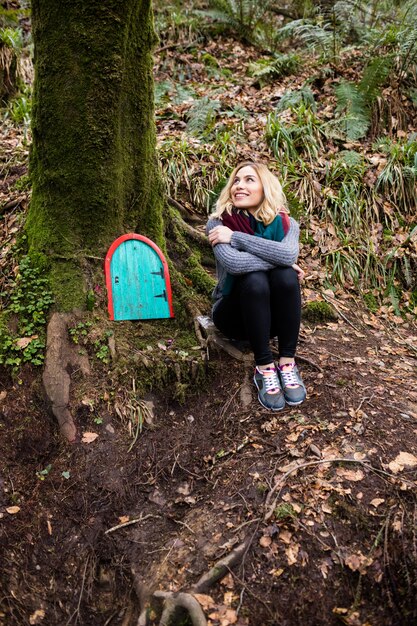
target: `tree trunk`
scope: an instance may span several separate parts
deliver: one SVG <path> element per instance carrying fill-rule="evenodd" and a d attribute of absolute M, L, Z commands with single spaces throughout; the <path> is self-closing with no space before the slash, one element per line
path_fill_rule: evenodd
<path fill-rule="evenodd" d="M 152 48 L 156 41 L 150 0 L 32 0 L 33 35 L 35 48 L 35 72 L 31 166 L 33 193 L 27 224 L 30 253 L 39 253 L 48 261 L 53 288 L 59 310 L 68 310 L 85 304 L 84 261 L 88 255 L 103 256 L 111 241 L 123 233 L 137 231 L 150 237 L 163 247 L 163 197 L 156 159 L 153 111 Z"/>

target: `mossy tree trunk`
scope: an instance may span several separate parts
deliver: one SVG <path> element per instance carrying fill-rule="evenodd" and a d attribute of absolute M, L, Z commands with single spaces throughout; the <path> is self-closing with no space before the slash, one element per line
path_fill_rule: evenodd
<path fill-rule="evenodd" d="M 90 255 L 103 256 L 110 243 L 121 234 L 134 231 L 147 235 L 163 247 L 163 195 L 156 161 L 151 50 L 156 41 L 150 0 L 32 0 L 33 34 L 35 49 L 35 74 L 31 163 L 33 194 L 27 225 L 30 253 L 39 253 L 47 259 L 58 308 L 65 310 L 84 305 L 85 300 L 84 259 Z"/>

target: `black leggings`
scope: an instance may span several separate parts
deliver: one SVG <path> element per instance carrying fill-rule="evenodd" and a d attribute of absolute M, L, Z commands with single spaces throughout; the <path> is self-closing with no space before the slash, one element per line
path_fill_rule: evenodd
<path fill-rule="evenodd" d="M 278 267 L 268 271 L 257 271 L 234 277 L 233 288 L 229 296 L 224 296 L 214 309 L 213 314 L 213 321 L 217 328 L 225 335 L 231 339 L 248 340 L 254 353 L 256 365 L 266 365 L 274 361 L 269 344 L 270 338 L 278 336 L 280 357 L 294 357 L 299 333 L 301 313 L 301 299 L 300 288 L 297 273 L 292 267 Z"/>

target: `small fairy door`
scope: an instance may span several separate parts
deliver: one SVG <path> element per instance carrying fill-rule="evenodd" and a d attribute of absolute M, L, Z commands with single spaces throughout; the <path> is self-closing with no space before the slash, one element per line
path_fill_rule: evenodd
<path fill-rule="evenodd" d="M 135 234 L 128 234 L 120 237 L 111 245 L 106 256 L 105 263 L 106 284 L 108 295 L 108 308 L 110 319 L 115 320 L 137 320 L 170 318 L 174 316 L 172 305 L 172 297 L 168 267 L 164 255 L 155 243 L 143 236 Z"/>

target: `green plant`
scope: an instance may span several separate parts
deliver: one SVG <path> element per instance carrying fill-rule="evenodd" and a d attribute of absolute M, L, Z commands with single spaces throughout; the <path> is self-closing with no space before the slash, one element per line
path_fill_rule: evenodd
<path fill-rule="evenodd" d="M 370 128 L 372 117 L 372 108 L 380 92 L 381 88 L 386 81 L 391 71 L 392 61 L 391 56 L 381 56 L 372 60 L 365 68 L 361 81 L 357 83 L 342 81 L 335 89 L 335 94 L 337 98 L 337 111 L 339 118 L 328 124 L 328 133 L 332 134 L 337 129 L 350 140 L 357 140 L 365 136 Z"/>
<path fill-rule="evenodd" d="M 36 477 L 37 476 L 39 480 L 44 481 L 48 475 L 52 468 L 52 466 L 53 465 L 49 464 L 42 470 L 38 470 L 36 473 Z"/>
<path fill-rule="evenodd" d="M 268 116 L 266 131 L 266 138 L 276 158 L 289 164 L 292 161 L 296 161 L 304 158 L 311 162 L 315 161 L 318 158 L 319 152 L 323 147 L 323 134 L 322 123 L 310 107 L 301 102 L 298 106 L 291 108 L 292 116 L 291 120 L 284 119 L 279 112 L 275 111 Z"/>
<path fill-rule="evenodd" d="M 194 102 L 194 103 L 187 113 L 187 126 L 186 128 L 187 132 L 193 135 L 204 135 L 211 131 L 218 112 L 221 108 L 221 104 L 219 100 L 214 100 L 208 96 L 204 96 L 204 97 Z"/>
<path fill-rule="evenodd" d="M 275 111 L 279 113 L 287 109 L 295 109 L 302 104 L 307 108 L 309 108 L 313 111 L 316 111 L 316 104 L 314 95 L 311 89 L 306 84 L 302 88 L 296 91 L 291 90 L 285 91 L 276 107 Z"/>
<path fill-rule="evenodd" d="M 278 78 L 296 73 L 300 65 L 301 59 L 299 55 L 294 53 L 289 53 L 285 54 L 275 54 L 272 58 L 262 59 L 250 64 L 248 70 L 250 75 L 254 77 L 261 87 L 269 82 Z"/>
<path fill-rule="evenodd" d="M 84 322 L 79 322 L 74 326 L 69 328 L 68 332 L 73 342 L 78 345 L 79 343 L 86 344 L 89 331 L 93 325 L 91 321 Z"/>
<path fill-rule="evenodd" d="M 99 339 L 95 340 L 93 344 L 95 349 L 95 355 L 102 363 L 106 364 L 110 363 L 111 358 L 109 345 L 108 344 L 108 339 L 113 335 L 113 331 L 106 331 L 103 339 Z"/>
<path fill-rule="evenodd" d="M 387 161 L 385 166 L 378 177 L 376 185 L 377 190 L 383 191 L 387 198 L 396 205 L 399 211 L 404 215 L 415 215 L 415 208 L 417 201 L 417 135 L 413 133 L 406 140 L 394 141 L 389 138 L 383 138 L 374 143 L 374 148 L 386 155 Z"/>
<path fill-rule="evenodd" d="M 209 0 L 209 10 L 202 13 L 208 16 L 234 31 L 241 39 L 252 43 L 256 38 L 256 29 L 265 20 L 265 16 L 271 4 L 270 0 Z"/>
<path fill-rule="evenodd" d="M 18 273 L 14 283 L 0 323 L 0 364 L 11 366 L 15 368 L 26 362 L 36 365 L 42 365 L 44 358 L 46 315 L 53 301 L 48 279 L 44 275 L 44 269 L 29 256 L 25 256 L 20 260 Z M 11 317 L 15 318 L 15 331 L 10 330 L 8 322 Z"/>
<path fill-rule="evenodd" d="M 283 503 L 275 508 L 274 513 L 276 519 L 280 521 L 296 518 L 297 514 L 293 506 L 289 503 Z"/>

